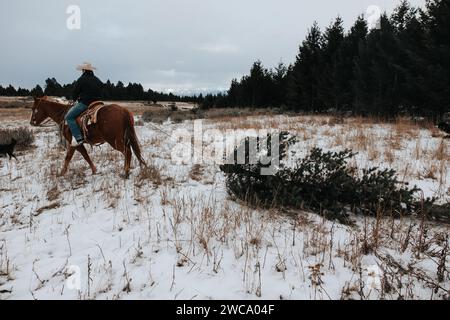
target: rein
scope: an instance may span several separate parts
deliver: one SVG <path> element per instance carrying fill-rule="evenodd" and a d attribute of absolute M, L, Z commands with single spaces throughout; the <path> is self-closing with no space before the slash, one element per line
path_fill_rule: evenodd
<path fill-rule="evenodd" d="M 47 125 L 50 123 L 54 121 L 49 115 L 38 127 L 47 128 L 55 126 L 53 124 Z M 59 123 L 55 121 L 61 132 L 63 129 L 65 120 L 64 119 L 64 115 Z M 40 99 L 37 105 L 33 111 L 33 120 L 35 116 L 34 114 L 39 107 L 42 101 L 42 99 Z M 67 105 L 68 108 L 62 112 L 65 115 L 70 107 L 70 105 Z"/>
<path fill-rule="evenodd" d="M 42 122 L 39 126 L 39 127 L 44 128 L 54 127 L 54 124 L 46 125 L 52 122 L 53 120 L 50 118 L 48 118 Z"/>

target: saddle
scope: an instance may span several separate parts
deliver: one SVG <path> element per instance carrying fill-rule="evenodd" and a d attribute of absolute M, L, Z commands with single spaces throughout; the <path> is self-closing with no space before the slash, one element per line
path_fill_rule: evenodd
<path fill-rule="evenodd" d="M 88 109 L 78 116 L 76 120 L 78 125 L 80 128 L 84 137 L 86 142 L 89 142 L 89 126 L 91 126 L 97 123 L 97 115 L 100 110 L 105 106 L 104 102 L 99 101 L 95 101 L 88 106 Z"/>

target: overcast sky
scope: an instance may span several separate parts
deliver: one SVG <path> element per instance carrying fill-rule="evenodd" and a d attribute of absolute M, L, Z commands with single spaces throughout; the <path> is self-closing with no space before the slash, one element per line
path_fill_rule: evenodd
<path fill-rule="evenodd" d="M 46 77 L 54 77 L 61 83 L 73 82 L 79 75 L 75 68 L 77 64 L 87 61 L 98 67 L 97 75 L 105 81 L 141 82 L 145 87 L 163 91 L 204 90 L 226 90 L 232 78 L 238 78 L 247 73 L 252 63 L 259 58 L 268 67 L 274 66 L 281 60 L 288 64 L 294 61 L 299 46 L 309 28 L 316 19 L 323 30 L 339 14 L 344 20 L 347 29 L 359 15 L 365 12 L 369 6 L 375 5 L 384 11 L 392 12 L 398 1 L 388 0 L 165 0 L 95 0 L 19 0 L 11 1 L 1 0 L 0 5 L 0 85 L 10 84 L 30 88 L 37 84 L 43 84 Z M 66 12 L 69 5 L 78 5 L 81 11 L 81 30 L 69 30 L 66 23 L 69 16 Z M 423 6 L 425 0 L 411 0 L 411 4 Z"/>

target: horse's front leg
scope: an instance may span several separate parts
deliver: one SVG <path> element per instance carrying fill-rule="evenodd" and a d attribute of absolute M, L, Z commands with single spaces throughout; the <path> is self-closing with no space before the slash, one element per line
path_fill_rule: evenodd
<path fill-rule="evenodd" d="M 87 161 L 92 171 L 92 173 L 94 176 L 97 172 L 96 166 L 94 165 L 89 156 L 86 149 L 82 144 L 81 146 L 77 147 L 77 151 L 78 151 L 82 154 L 83 158 Z"/>
<path fill-rule="evenodd" d="M 75 150 L 76 149 L 70 146 L 69 146 L 67 150 L 67 152 L 66 157 L 64 162 L 64 166 L 60 174 L 62 176 L 64 176 L 66 173 L 68 169 L 69 164 L 71 160 L 73 157 Z"/>

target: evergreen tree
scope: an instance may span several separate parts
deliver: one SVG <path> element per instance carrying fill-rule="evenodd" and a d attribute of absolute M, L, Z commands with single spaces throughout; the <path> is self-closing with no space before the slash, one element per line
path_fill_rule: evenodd
<path fill-rule="evenodd" d="M 348 88 L 345 82 L 346 80 L 343 75 L 349 70 L 344 70 L 345 66 L 342 48 L 344 40 L 344 32 L 343 21 L 339 16 L 332 25 L 327 28 L 323 36 L 323 42 L 320 59 L 320 70 L 318 92 L 319 100 L 322 101 L 326 108 L 330 108 L 341 109 L 345 99 L 345 90 Z"/>
<path fill-rule="evenodd" d="M 38 85 L 30 91 L 30 95 L 34 97 L 42 97 L 44 94 L 42 87 L 39 85 Z"/>
<path fill-rule="evenodd" d="M 287 94 L 287 83 L 288 77 L 287 77 L 289 69 L 284 63 L 280 62 L 273 72 L 272 79 L 273 77 L 273 93 L 274 105 L 279 107 L 287 104 L 286 98 Z"/>
<path fill-rule="evenodd" d="M 265 88 L 266 85 L 265 82 L 267 74 L 267 70 L 262 66 L 262 62 L 258 60 L 253 65 L 250 71 L 250 76 L 248 80 L 250 89 L 250 91 L 248 92 L 250 100 L 250 106 L 255 107 L 263 106 L 265 101 L 264 96 L 266 95 Z"/>
<path fill-rule="evenodd" d="M 70 84 L 66 84 L 62 86 L 62 94 L 60 94 L 66 98 L 66 99 L 70 100 L 73 98 L 73 94 L 76 83 L 75 80 L 74 82 Z"/>
<path fill-rule="evenodd" d="M 399 63 L 400 59 L 398 44 L 394 30 L 394 26 L 385 13 L 381 18 L 380 24 L 381 28 L 371 30 L 368 36 L 365 44 L 361 45 L 355 68 L 355 82 L 354 80 L 356 107 L 359 112 L 363 111 L 380 116 L 393 116 L 397 114 L 399 110 L 401 102 L 401 92 L 400 85 L 405 79 L 403 70 Z"/>
<path fill-rule="evenodd" d="M 16 96 L 17 94 L 17 92 L 15 88 L 10 84 L 5 90 L 5 95 L 8 96 Z"/>
<path fill-rule="evenodd" d="M 399 57 L 398 64 L 403 75 L 403 80 L 399 85 L 399 95 L 401 99 L 400 103 L 405 111 L 417 113 L 419 109 L 424 110 L 427 106 L 427 95 L 425 81 L 429 76 L 427 69 L 428 63 L 426 55 L 426 37 L 424 28 L 418 17 L 418 9 L 411 7 L 408 1 L 403 0 L 393 13 L 391 19 L 395 32 Z"/>
<path fill-rule="evenodd" d="M 353 97 L 354 101 L 353 104 L 355 112 L 360 115 L 364 115 L 371 112 L 368 110 L 371 106 L 371 98 L 374 94 L 373 89 L 373 76 L 371 70 L 372 65 L 371 64 L 370 50 L 368 48 L 366 42 L 360 42 L 358 45 L 358 54 L 355 59 L 354 63 L 352 87 L 353 87 Z"/>
<path fill-rule="evenodd" d="M 339 51 L 341 62 L 340 66 L 341 70 L 340 77 L 341 85 L 340 83 L 342 109 L 348 110 L 355 110 L 355 92 L 354 88 L 355 70 L 355 64 L 358 57 L 360 46 L 364 46 L 368 32 L 368 28 L 367 23 L 363 16 L 359 16 L 354 24 L 350 29 L 350 31 L 346 34 Z"/>
<path fill-rule="evenodd" d="M 318 96 L 318 74 L 320 63 L 322 36 L 320 29 L 316 21 L 301 45 L 301 46 L 291 73 L 288 85 L 288 102 L 290 107 L 295 110 L 315 111 L 319 111 L 323 109 Z"/>
<path fill-rule="evenodd" d="M 30 91 L 27 89 L 19 87 L 17 90 L 17 96 L 28 96 L 30 95 Z"/>
<path fill-rule="evenodd" d="M 427 55 L 429 62 L 428 68 L 429 72 L 426 79 L 426 89 L 428 93 L 427 97 L 430 109 L 435 114 L 440 114 L 450 111 L 450 19 L 450 2 L 447 0 L 427 0 L 426 5 L 426 11 L 422 15 L 423 22 L 426 30 L 428 42 L 427 45 Z"/>
<path fill-rule="evenodd" d="M 106 100 L 110 100 L 114 98 L 114 91 L 115 87 L 113 83 L 108 79 L 104 85 L 102 91 L 102 98 Z"/>
<path fill-rule="evenodd" d="M 402 0 L 400 4 L 396 7 L 391 17 L 391 21 L 397 33 L 403 33 L 407 28 L 407 24 L 408 26 L 409 22 L 415 14 L 415 11 L 411 6 L 407 0 Z"/>
<path fill-rule="evenodd" d="M 115 88 L 113 98 L 116 100 L 122 100 L 126 99 L 126 89 L 124 85 L 121 81 L 118 81 L 118 82 Z"/>
<path fill-rule="evenodd" d="M 64 95 L 64 91 L 62 86 L 59 84 L 55 78 L 48 78 L 45 82 L 46 84 L 44 94 L 48 96 L 62 96 Z"/>
<path fill-rule="evenodd" d="M 230 104 L 231 107 L 235 107 L 242 106 L 243 100 L 242 84 L 236 79 L 233 79 L 231 83 L 230 88 L 228 91 L 229 100 Z"/>

